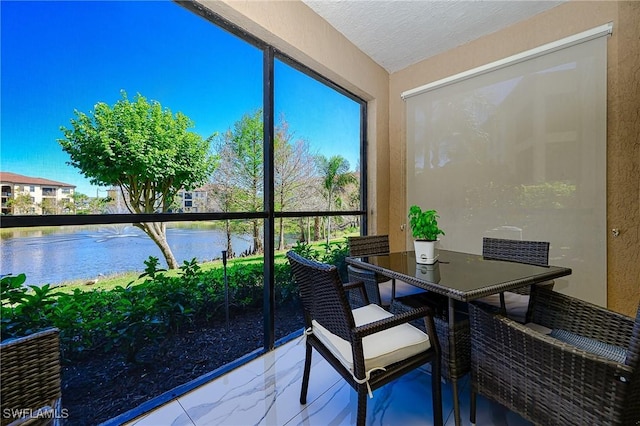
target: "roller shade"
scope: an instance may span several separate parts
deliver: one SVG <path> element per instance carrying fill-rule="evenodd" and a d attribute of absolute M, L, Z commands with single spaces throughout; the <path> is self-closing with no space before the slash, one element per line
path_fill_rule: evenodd
<path fill-rule="evenodd" d="M 436 209 L 441 216 L 440 223 L 446 233 L 440 247 L 481 254 L 482 236 L 504 238 L 551 241 L 550 263 L 573 268 L 573 275 L 555 287 L 561 291 L 601 305 L 606 305 L 606 48 L 608 31 L 593 29 L 588 37 L 573 36 L 571 43 L 542 46 L 529 56 L 523 54 L 515 61 L 504 60 L 494 67 L 486 66 L 479 72 L 469 72 L 405 92 L 407 125 L 407 208 L 413 204 Z"/>

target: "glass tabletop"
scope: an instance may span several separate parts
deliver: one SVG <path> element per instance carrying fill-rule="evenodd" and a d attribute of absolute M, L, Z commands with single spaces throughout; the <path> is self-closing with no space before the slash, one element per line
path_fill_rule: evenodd
<path fill-rule="evenodd" d="M 541 282 L 550 280 L 571 274 L 571 269 L 557 266 L 541 266 L 505 261 L 484 259 L 481 255 L 445 250 L 439 250 L 438 260 L 434 265 L 417 264 L 414 251 L 399 252 L 382 255 L 346 258 L 348 263 L 360 268 L 372 270 L 387 276 L 401 280 L 422 288 L 440 293 L 459 300 L 466 301 Z"/>

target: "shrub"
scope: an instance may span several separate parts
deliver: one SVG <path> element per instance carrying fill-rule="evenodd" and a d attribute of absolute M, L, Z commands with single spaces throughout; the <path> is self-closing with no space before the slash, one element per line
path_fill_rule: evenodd
<path fill-rule="evenodd" d="M 2 310 L 1 327 L 2 339 L 23 336 L 47 327 L 54 326 L 60 329 L 61 351 L 64 360 L 70 360 L 98 351 L 121 350 L 129 362 L 134 362 L 138 353 L 146 345 L 163 339 L 188 324 L 196 323 L 209 324 L 214 320 L 224 318 L 225 310 L 224 271 L 222 267 L 203 272 L 195 259 L 183 263 L 177 277 L 170 277 L 161 269 L 157 258 L 150 257 L 145 263 L 142 283 L 108 290 L 75 291 L 71 293 L 62 293 L 49 286 L 23 286 L 26 275 L 4 276 L 1 281 Z M 262 309 L 264 302 L 263 263 L 234 263 L 227 268 L 227 277 L 230 310 Z M 295 303 L 299 300 L 298 290 L 292 278 L 289 263 L 276 263 L 274 269 L 276 306 Z M 338 243 L 315 255 L 326 261 L 344 261 L 345 247 Z"/>
<path fill-rule="evenodd" d="M 40 287 L 34 286 L 23 287 L 26 280 L 26 274 L 21 274 L 16 276 L 8 275 L 0 279 L 1 321 L 1 331 L 3 339 L 23 336 L 51 326 L 50 315 L 56 300 L 57 294 L 49 284 Z"/>

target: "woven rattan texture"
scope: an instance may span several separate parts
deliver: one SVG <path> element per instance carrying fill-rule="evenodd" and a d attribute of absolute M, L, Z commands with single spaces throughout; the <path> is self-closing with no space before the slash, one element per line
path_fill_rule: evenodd
<path fill-rule="evenodd" d="M 351 256 L 358 256 L 389 253 L 389 240 L 388 235 L 373 235 L 371 236 L 353 236 L 348 238 L 349 252 Z"/>
<path fill-rule="evenodd" d="M 453 330 L 450 330 L 448 322 L 447 299 L 436 294 L 422 294 L 418 296 L 407 296 L 393 300 L 390 307 L 390 311 L 395 314 L 409 311 L 421 306 L 428 306 L 435 312 L 434 321 L 441 348 L 441 367 L 442 377 L 447 380 L 457 380 L 470 371 L 470 328 L 467 314 L 463 312 L 464 306 L 460 303 L 460 310 L 456 312 L 456 317 Z M 424 331 L 425 327 L 423 322 L 415 321 L 411 323 Z M 455 359 L 452 355 L 452 347 L 455 347 Z"/>
<path fill-rule="evenodd" d="M 545 289 L 534 288 L 532 292 L 533 321 L 548 328 L 561 328 L 628 349 L 626 362 L 621 364 L 576 348 L 504 317 L 487 312 L 480 307 L 470 304 L 469 309 L 471 325 L 472 359 L 472 390 L 501 404 L 537 425 L 640 425 L 640 376 L 638 372 L 638 334 L 640 330 L 640 307 L 635 320 L 580 300 Z M 472 420 L 474 402 L 472 396 Z"/>
<path fill-rule="evenodd" d="M 549 251 L 550 243 L 542 241 L 514 240 L 483 237 L 483 257 L 488 259 L 503 260 L 542 266 L 548 266 Z M 518 289 L 512 291 L 520 294 L 530 294 L 530 287 L 526 286 Z M 544 285 L 553 290 L 554 283 L 553 280 L 540 285 Z"/>
<path fill-rule="evenodd" d="M 302 405 L 306 403 L 313 348 L 325 358 L 358 393 L 357 425 L 365 426 L 368 385 L 374 390 L 383 385 L 428 362 L 433 363 L 432 382 L 432 400 L 435 425 L 442 425 L 442 406 L 439 362 L 440 358 L 440 348 L 432 317 L 428 308 L 418 309 L 368 324 L 356 327 L 343 285 L 340 280 L 336 267 L 306 259 L 291 251 L 287 255 L 296 283 L 298 284 L 305 311 L 305 325 L 307 330 L 312 327 L 312 320 L 316 320 L 328 330 L 349 342 L 352 349 L 353 371 L 348 371 L 326 346 L 312 333 L 306 335 L 306 354 L 300 401 Z M 398 325 L 407 323 L 422 317 L 432 345 L 429 349 L 402 361 L 386 366 L 384 370 L 372 371 L 367 382 L 359 381 L 367 377 L 362 341 L 364 337 Z M 360 380 L 356 381 L 354 376 Z"/>
<path fill-rule="evenodd" d="M 354 257 L 359 256 L 381 254 L 385 254 L 390 252 L 388 235 L 373 235 L 369 236 L 353 236 L 348 238 L 349 255 Z M 390 278 L 384 276 L 373 272 L 359 269 L 349 266 L 348 271 L 350 277 L 349 281 L 356 281 L 360 280 L 364 282 L 367 294 L 370 302 L 382 306 L 382 302 L 378 285 L 379 284 L 390 280 Z M 353 307 L 362 306 L 364 302 L 358 292 L 352 291 L 349 296 Z"/>
<path fill-rule="evenodd" d="M 505 260 L 541 266 L 548 266 L 549 247 L 551 243 L 540 241 L 512 240 L 501 239 L 483 237 L 483 257 L 488 259 Z"/>
<path fill-rule="evenodd" d="M 0 366 L 2 410 L 1 422 L 2 426 L 6 425 L 17 419 L 5 414 L 7 410 L 26 410 L 31 410 L 35 413 L 39 409 L 46 406 L 57 407 L 61 394 L 59 331 L 55 329 L 48 329 L 23 337 L 3 342 L 0 346 Z"/>
<path fill-rule="evenodd" d="M 347 269 L 350 282 L 363 282 L 365 289 L 367 295 L 370 303 L 373 303 L 378 305 L 382 305 L 381 295 L 380 295 L 378 275 L 371 271 L 364 270 L 348 265 Z M 359 307 L 365 304 L 359 291 L 350 291 L 350 300 L 352 308 Z"/>

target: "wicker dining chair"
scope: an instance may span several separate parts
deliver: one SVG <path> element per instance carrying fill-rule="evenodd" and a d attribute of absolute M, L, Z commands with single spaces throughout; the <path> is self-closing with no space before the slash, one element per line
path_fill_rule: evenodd
<path fill-rule="evenodd" d="M 347 269 L 350 281 L 354 282 L 359 281 L 363 281 L 369 301 L 386 308 L 390 306 L 391 300 L 397 296 L 416 294 L 424 291 L 409 284 L 389 278 L 377 273 L 348 265 Z M 366 236 L 352 236 L 348 238 L 349 256 L 357 257 L 369 255 L 386 254 L 390 252 L 388 235 L 368 235 Z M 360 296 L 360 292 L 350 292 L 350 300 L 353 307 L 363 306 L 364 303 Z"/>
<path fill-rule="evenodd" d="M 58 424 L 61 418 L 61 383 L 60 362 L 59 329 L 51 328 L 22 337 L 6 340 L 0 344 L 0 383 L 2 399 L 2 407 L 1 426 L 34 423 L 42 424 L 44 420 L 51 419 L 49 423 Z"/>
<path fill-rule="evenodd" d="M 477 305 L 469 304 L 471 327 L 471 423 L 475 423 L 477 394 L 499 403 L 533 423 L 543 425 L 640 425 L 640 305 L 634 319 L 578 299 L 555 292 L 547 288 L 533 287 L 531 294 L 532 325 L 524 325 Z"/>
<path fill-rule="evenodd" d="M 356 424 L 365 425 L 366 415 L 367 395 L 372 396 L 372 391 L 427 363 L 432 363 L 432 397 L 434 424 L 442 425 L 442 404 L 439 360 L 440 362 L 439 345 L 430 309 L 422 308 L 394 316 L 375 303 L 351 310 L 345 290 L 358 288 L 364 293 L 362 282 L 342 284 L 336 267 L 304 258 L 290 250 L 287 255 L 296 282 L 299 287 L 304 311 L 306 343 L 306 353 L 300 400 L 301 405 L 306 403 L 313 348 L 326 359 L 357 392 L 358 398 Z M 426 334 L 408 323 L 419 318 L 423 319 L 427 330 Z"/>
<path fill-rule="evenodd" d="M 549 252 L 550 243 L 545 241 L 515 240 L 483 237 L 482 258 L 530 264 L 540 266 L 548 266 Z M 531 285 L 514 290 L 478 299 L 474 302 L 484 303 L 503 310 L 510 318 L 523 323 L 528 322 L 529 305 Z M 551 289 L 554 287 L 554 280 L 535 285 Z"/>
<path fill-rule="evenodd" d="M 448 319 L 448 301 L 446 297 L 430 292 L 426 292 L 422 294 L 395 298 L 389 310 L 394 313 L 404 312 L 422 306 L 429 306 L 435 313 L 434 320 L 438 337 L 441 344 L 441 355 L 442 377 L 451 383 L 455 410 L 459 410 L 459 402 L 457 381 L 470 372 L 471 364 L 471 345 L 469 320 L 467 310 L 467 303 L 455 301 L 455 315 L 452 328 Z M 509 240 L 490 238 L 483 238 L 483 258 L 512 261 L 542 265 L 548 265 L 548 253 L 549 243 Z M 522 306 L 528 307 L 528 295 L 506 292 L 506 296 L 494 295 L 478 300 L 490 305 L 497 310 L 501 308 L 501 299 L 505 300 L 503 308 L 515 314 L 522 312 Z M 518 292 L 529 293 L 528 289 Z"/>

